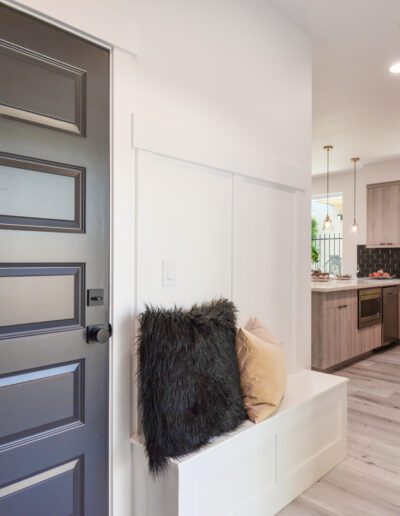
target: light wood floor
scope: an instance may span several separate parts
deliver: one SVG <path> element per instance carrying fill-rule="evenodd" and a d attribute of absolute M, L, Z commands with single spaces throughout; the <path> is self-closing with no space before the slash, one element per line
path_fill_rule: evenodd
<path fill-rule="evenodd" d="M 288 506 L 279 513 L 280 516 L 330 516 L 334 515 L 357 516 L 385 516 L 400 515 L 400 344 L 396 347 L 380 353 L 337 372 L 337 375 L 349 377 L 348 416 L 348 432 L 349 442 L 348 457 Z"/>

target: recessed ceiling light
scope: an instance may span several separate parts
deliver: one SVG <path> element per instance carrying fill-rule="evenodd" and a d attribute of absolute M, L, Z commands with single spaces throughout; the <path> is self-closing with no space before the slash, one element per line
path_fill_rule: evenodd
<path fill-rule="evenodd" d="M 396 63 L 394 63 L 391 67 L 390 65 L 389 71 L 394 74 L 400 74 L 400 62 Z"/>

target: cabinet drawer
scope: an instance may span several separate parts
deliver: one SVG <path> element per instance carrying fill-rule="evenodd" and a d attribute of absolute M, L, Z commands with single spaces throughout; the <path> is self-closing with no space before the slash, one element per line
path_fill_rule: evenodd
<path fill-rule="evenodd" d="M 352 291 L 342 291 L 325 294 L 324 307 L 327 308 L 339 307 L 343 307 L 354 304 L 357 305 L 358 300 L 357 289 Z"/>

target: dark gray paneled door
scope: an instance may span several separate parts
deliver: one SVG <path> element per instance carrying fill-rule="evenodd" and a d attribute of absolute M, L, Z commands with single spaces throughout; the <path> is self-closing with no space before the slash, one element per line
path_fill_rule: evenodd
<path fill-rule="evenodd" d="M 36 19 L 0 4 L 0 516 L 31 516 L 108 515 L 108 382 L 109 360 L 108 322 L 109 252 L 109 51 Z M 87 340 L 87 327 L 92 327 L 91 338 Z"/>

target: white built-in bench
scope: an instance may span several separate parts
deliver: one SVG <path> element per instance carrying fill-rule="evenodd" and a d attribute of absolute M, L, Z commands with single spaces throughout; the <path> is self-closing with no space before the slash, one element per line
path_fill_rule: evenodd
<path fill-rule="evenodd" d="M 178 460 L 173 460 L 162 478 L 155 480 L 149 475 L 144 447 L 140 438 L 132 438 L 133 470 L 133 498 L 134 516 L 266 516 L 275 514 L 343 459 L 347 451 L 347 379 L 308 370 L 303 370 L 289 376 L 286 395 L 278 411 L 268 419 L 256 425 L 248 421 L 233 433 L 215 440 L 205 448 Z"/>

